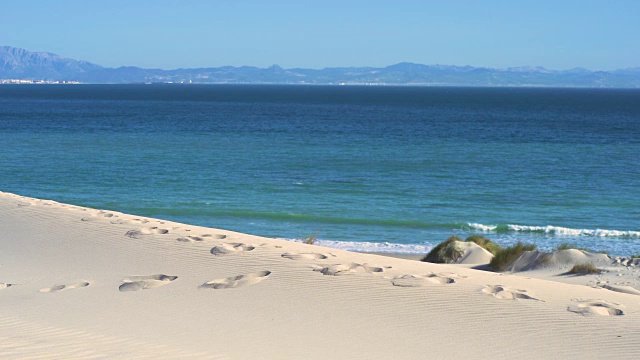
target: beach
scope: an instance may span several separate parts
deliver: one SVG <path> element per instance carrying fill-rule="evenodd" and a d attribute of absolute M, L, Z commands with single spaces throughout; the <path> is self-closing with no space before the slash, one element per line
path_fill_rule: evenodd
<path fill-rule="evenodd" d="M 477 270 L 462 266 L 436 264 L 352 252 L 113 212 L 2 193 L 0 195 L 0 359 L 96 358 L 309 359 L 417 359 L 573 358 L 590 359 L 626 356 L 637 349 L 640 296 L 594 287 Z"/>

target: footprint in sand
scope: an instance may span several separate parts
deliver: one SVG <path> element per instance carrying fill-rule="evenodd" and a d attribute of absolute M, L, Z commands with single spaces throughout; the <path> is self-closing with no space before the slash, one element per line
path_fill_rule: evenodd
<path fill-rule="evenodd" d="M 90 285 L 89 282 L 78 282 L 78 283 L 62 285 L 56 285 L 52 287 L 40 289 L 39 292 L 46 293 L 51 293 L 58 292 L 60 291 L 73 289 L 86 287 Z"/>
<path fill-rule="evenodd" d="M 329 258 L 326 255 L 318 253 L 287 253 L 282 253 L 281 257 L 286 258 L 292 260 L 323 260 Z"/>
<path fill-rule="evenodd" d="M 352 274 L 359 273 L 380 273 L 384 271 L 384 269 L 380 267 L 372 267 L 367 264 L 350 263 L 346 264 L 337 264 L 326 267 L 317 266 L 312 269 L 325 275 L 331 275 L 335 276 Z"/>
<path fill-rule="evenodd" d="M 223 289 L 234 288 L 252 285 L 258 283 L 262 281 L 271 274 L 271 271 L 261 271 L 248 274 L 225 278 L 211 280 L 199 286 L 200 288 L 217 289 Z"/>
<path fill-rule="evenodd" d="M 248 245 L 241 243 L 226 243 L 221 245 L 213 247 L 210 252 L 212 254 L 217 256 L 224 255 L 236 254 L 255 250 L 255 246 Z"/>
<path fill-rule="evenodd" d="M 139 276 L 132 276 L 128 278 L 123 280 L 123 284 L 119 286 L 119 292 L 137 291 L 146 289 L 150 289 L 160 287 L 168 284 L 178 278 L 177 276 L 169 276 L 162 274 L 155 274 L 157 275 Z"/>
<path fill-rule="evenodd" d="M 391 282 L 394 286 L 405 287 L 419 287 L 436 284 L 451 284 L 456 282 L 453 276 L 445 276 L 441 274 L 417 275 L 410 274 L 406 274 L 392 279 Z"/>
<path fill-rule="evenodd" d="M 12 286 L 14 284 L 6 283 L 0 283 L 0 290 L 2 290 Z"/>
<path fill-rule="evenodd" d="M 117 218 L 118 216 L 112 213 L 102 211 L 98 213 L 88 216 L 81 218 L 81 221 L 94 221 L 99 220 L 102 218 L 113 218 L 113 217 Z"/>
<path fill-rule="evenodd" d="M 182 242 L 200 242 L 208 240 L 219 240 L 226 239 L 228 235 L 218 234 L 202 234 L 204 235 L 196 236 L 192 235 L 184 237 L 180 237 L 176 239 L 177 241 Z"/>
<path fill-rule="evenodd" d="M 575 304 L 568 306 L 567 309 L 568 311 L 580 314 L 586 316 L 596 315 L 599 316 L 619 316 L 624 315 L 620 304 L 612 303 L 597 299 L 584 300 L 582 299 L 572 299 Z"/>
<path fill-rule="evenodd" d="M 140 219 L 137 218 L 129 220 L 130 223 L 145 224 L 149 222 L 149 220 L 144 219 Z"/>
<path fill-rule="evenodd" d="M 493 285 L 486 285 L 482 290 L 483 293 L 493 296 L 499 299 L 506 300 L 510 300 L 523 299 L 528 300 L 543 301 L 525 294 L 526 290 L 512 289 L 499 285 L 491 286 Z"/>
<path fill-rule="evenodd" d="M 129 231 L 124 235 L 133 238 L 140 238 L 140 237 L 145 235 L 162 234 L 166 234 L 170 231 L 169 230 L 156 227 L 148 227 L 139 229 L 135 230 L 131 230 Z"/>
<path fill-rule="evenodd" d="M 127 220 L 125 219 L 117 218 L 118 217 L 116 214 L 116 218 L 112 220 L 109 222 L 112 224 L 145 224 L 149 222 L 148 220 L 138 219 L 131 219 Z"/>

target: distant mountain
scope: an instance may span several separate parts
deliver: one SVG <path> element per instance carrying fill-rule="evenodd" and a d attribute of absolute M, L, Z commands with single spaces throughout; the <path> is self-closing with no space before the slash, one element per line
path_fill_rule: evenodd
<path fill-rule="evenodd" d="M 341 85 L 354 84 L 446 86 L 529 86 L 552 87 L 607 87 L 640 88 L 640 67 L 610 71 L 592 71 L 582 68 L 575 68 L 563 71 L 548 70 L 542 67 L 515 67 L 500 69 L 467 66 L 427 65 L 405 62 L 381 68 L 367 67 L 348 67 L 317 69 L 306 69 L 300 68 L 284 69 L 276 65 L 266 68 L 246 66 L 238 67 L 228 66 L 212 68 L 178 69 L 173 70 L 149 69 L 128 66 L 115 68 L 109 68 L 87 62 L 64 58 L 56 54 L 41 52 L 31 52 L 23 49 L 6 46 L 0 46 L 0 79 L 60 80 L 90 83 L 137 83 L 162 82 L 254 84 L 337 84 Z"/>
<path fill-rule="evenodd" d="M 631 68 L 615 70 L 614 73 L 618 74 L 629 75 L 640 75 L 640 67 L 634 67 L 636 68 Z"/>
<path fill-rule="evenodd" d="M 0 78 L 48 79 L 63 80 L 70 79 L 79 75 L 102 69 L 101 66 L 84 61 L 80 61 L 64 58 L 55 54 L 43 52 L 31 52 L 23 49 L 6 46 L 0 46 Z"/>

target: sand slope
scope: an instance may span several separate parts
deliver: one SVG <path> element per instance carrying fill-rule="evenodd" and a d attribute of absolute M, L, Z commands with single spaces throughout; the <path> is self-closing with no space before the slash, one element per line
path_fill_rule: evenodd
<path fill-rule="evenodd" d="M 507 271 L 523 276 L 562 282 L 570 284 L 583 285 L 640 296 L 640 258 L 611 257 L 605 254 L 595 253 L 577 249 L 566 249 L 546 252 L 536 250 L 524 252 L 507 267 Z M 569 272 L 575 264 L 593 264 L 601 272 L 595 274 L 577 275 Z"/>
<path fill-rule="evenodd" d="M 493 256 L 490 252 L 473 242 L 469 241 L 456 241 L 455 244 L 462 251 L 462 255 L 456 260 L 455 264 L 473 264 L 477 265 L 482 264 L 489 264 Z"/>
<path fill-rule="evenodd" d="M 598 288 L 479 271 L 448 265 L 440 265 L 338 250 L 86 208 L 0 193 L 0 359 L 38 358 L 125 359 L 145 358 L 260 359 L 413 359 L 580 358 L 584 359 L 613 358 L 635 353 L 640 337 L 640 296 Z"/>

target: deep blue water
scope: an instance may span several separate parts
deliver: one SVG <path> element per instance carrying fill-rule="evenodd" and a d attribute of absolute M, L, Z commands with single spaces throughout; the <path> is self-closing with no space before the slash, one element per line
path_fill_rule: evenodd
<path fill-rule="evenodd" d="M 617 254 L 640 253 L 640 90 L 484 88 L 366 87 L 191 85 L 0 85 L 0 190 L 33 197 L 275 237 L 296 239 L 315 233 L 328 245 L 353 249 L 422 252 L 453 234 L 463 236 L 480 232 L 504 245 L 523 239 L 548 249 L 564 241 Z"/>

